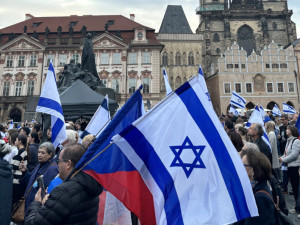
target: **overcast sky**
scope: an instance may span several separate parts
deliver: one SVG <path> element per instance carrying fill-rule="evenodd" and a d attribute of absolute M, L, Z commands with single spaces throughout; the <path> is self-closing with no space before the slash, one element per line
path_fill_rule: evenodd
<path fill-rule="evenodd" d="M 140 23 L 143 25 L 153 28 L 158 32 L 166 9 L 167 5 L 182 5 L 192 30 L 194 33 L 199 23 L 199 17 L 195 12 L 196 8 L 199 4 L 199 0 L 120 0 L 41 0 L 15 0 L 7 1 L 1 0 L 0 11 L 0 29 L 2 28 L 25 20 L 25 14 L 29 13 L 36 17 L 51 16 L 87 15 L 122 15 L 128 17 L 131 13 L 135 14 L 135 21 Z M 288 0 L 288 7 L 293 10 L 294 13 L 292 19 L 297 25 L 298 38 L 300 38 L 300 0 Z"/>

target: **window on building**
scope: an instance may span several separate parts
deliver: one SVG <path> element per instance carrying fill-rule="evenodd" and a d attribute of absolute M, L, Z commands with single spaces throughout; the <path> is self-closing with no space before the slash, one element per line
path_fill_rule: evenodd
<path fill-rule="evenodd" d="M 145 64 L 150 64 L 151 62 L 151 57 L 150 52 L 143 52 L 142 55 L 142 63 Z"/>
<path fill-rule="evenodd" d="M 21 55 L 19 56 L 18 67 L 24 67 L 25 65 L 25 56 L 23 55 Z"/>
<path fill-rule="evenodd" d="M 105 65 L 109 64 L 109 54 L 107 53 L 101 53 L 100 63 L 101 65 Z"/>
<path fill-rule="evenodd" d="M 232 69 L 233 68 L 233 64 L 227 64 L 227 69 Z"/>
<path fill-rule="evenodd" d="M 269 93 L 273 93 L 273 83 L 267 83 L 267 92 Z"/>
<path fill-rule="evenodd" d="M 244 70 L 246 67 L 246 65 L 245 64 L 241 64 L 241 66 Z"/>
<path fill-rule="evenodd" d="M 235 90 L 237 93 L 241 93 L 242 92 L 241 87 L 241 83 L 235 83 Z"/>
<path fill-rule="evenodd" d="M 136 78 L 130 78 L 128 81 L 129 85 L 128 86 L 129 90 L 129 94 L 131 94 L 135 92 L 136 88 Z"/>
<path fill-rule="evenodd" d="M 162 64 L 163 66 L 167 66 L 168 64 L 168 54 L 165 52 L 164 51 L 162 58 Z"/>
<path fill-rule="evenodd" d="M 216 48 L 216 54 L 218 54 L 219 55 L 221 51 L 220 48 Z"/>
<path fill-rule="evenodd" d="M 273 65 L 272 63 L 272 68 L 279 68 L 279 64 L 275 63 Z"/>
<path fill-rule="evenodd" d="M 32 80 L 30 81 L 28 81 L 28 85 L 27 94 L 28 96 L 33 95 L 34 91 L 34 81 Z"/>
<path fill-rule="evenodd" d="M 121 64 L 121 53 L 113 53 L 113 64 Z"/>
<path fill-rule="evenodd" d="M 230 83 L 224 83 L 224 92 L 227 94 L 231 93 Z"/>
<path fill-rule="evenodd" d="M 246 93 L 252 93 L 252 83 L 246 83 Z"/>
<path fill-rule="evenodd" d="M 22 81 L 17 81 L 16 84 L 15 92 L 15 96 L 20 96 L 21 95 L 22 85 Z"/>
<path fill-rule="evenodd" d="M 30 67 L 34 67 L 37 66 L 37 55 L 30 55 Z"/>
<path fill-rule="evenodd" d="M 112 79 L 112 90 L 113 88 L 115 92 L 118 93 L 120 92 L 120 80 L 118 79 Z"/>
<path fill-rule="evenodd" d="M 7 57 L 6 67 L 13 67 L 13 56 L 10 55 L 8 56 Z"/>
<path fill-rule="evenodd" d="M 295 91 L 295 84 L 292 82 L 288 82 L 288 92 L 290 93 L 294 93 Z"/>
<path fill-rule="evenodd" d="M 277 83 L 277 92 L 279 93 L 283 93 L 284 91 L 284 84 L 282 83 Z"/>
<path fill-rule="evenodd" d="M 106 79 L 101 79 L 103 86 L 104 84 L 106 88 L 107 86 L 108 80 Z"/>
<path fill-rule="evenodd" d="M 239 64 L 235 64 L 235 68 L 239 68 Z"/>
<path fill-rule="evenodd" d="M 194 65 L 194 59 L 193 52 L 190 52 L 188 58 L 188 64 L 190 65 Z"/>
<path fill-rule="evenodd" d="M 213 37 L 213 42 L 220 42 L 220 37 L 218 33 L 215 33 Z"/>
<path fill-rule="evenodd" d="M 51 60 L 53 64 L 54 62 L 54 55 L 47 55 L 47 66 L 51 65 L 50 64 L 50 62 Z"/>
<path fill-rule="evenodd" d="M 175 65 L 181 65 L 181 54 L 178 52 L 177 51 L 175 58 Z"/>
<path fill-rule="evenodd" d="M 3 96 L 9 96 L 10 84 L 10 82 L 9 81 L 5 81 L 4 83 L 3 90 Z"/>
<path fill-rule="evenodd" d="M 270 64 L 266 64 L 266 68 L 270 68 Z"/>
<path fill-rule="evenodd" d="M 150 88 L 150 78 L 143 78 L 143 93 L 149 93 L 150 91 L 149 92 Z"/>
<path fill-rule="evenodd" d="M 277 23 L 275 22 L 272 23 L 273 30 L 277 30 Z"/>
<path fill-rule="evenodd" d="M 63 54 L 59 55 L 59 64 L 60 66 L 64 66 L 67 62 L 67 55 L 66 54 Z"/>
<path fill-rule="evenodd" d="M 137 53 L 128 53 L 128 64 L 137 64 Z"/>
<path fill-rule="evenodd" d="M 79 62 L 79 54 L 73 54 L 72 56 L 72 60 L 73 59 L 75 64 L 78 64 Z"/>
<path fill-rule="evenodd" d="M 281 63 L 280 66 L 282 68 L 287 68 L 287 64 L 285 63 Z"/>

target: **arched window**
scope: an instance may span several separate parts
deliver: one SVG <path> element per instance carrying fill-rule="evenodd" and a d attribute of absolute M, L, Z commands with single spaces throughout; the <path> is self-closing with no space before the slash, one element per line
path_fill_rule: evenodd
<path fill-rule="evenodd" d="M 218 47 L 216 50 L 216 54 L 220 54 L 220 49 Z"/>
<path fill-rule="evenodd" d="M 272 23 L 273 30 L 277 30 L 277 23 L 275 22 Z"/>
<path fill-rule="evenodd" d="M 190 52 L 188 58 L 189 65 L 194 65 L 194 59 L 193 52 Z"/>
<path fill-rule="evenodd" d="M 174 65 L 174 57 L 172 52 L 170 53 L 169 62 L 170 62 L 169 65 Z"/>
<path fill-rule="evenodd" d="M 200 64 L 200 55 L 197 51 L 196 56 L 196 64 Z"/>
<path fill-rule="evenodd" d="M 163 66 L 167 66 L 168 64 L 168 56 L 167 52 L 164 52 L 162 58 L 162 64 Z"/>
<path fill-rule="evenodd" d="M 182 82 L 181 83 L 181 79 L 178 75 L 176 78 L 175 84 L 175 88 L 179 88 L 177 87 L 181 86 Z"/>
<path fill-rule="evenodd" d="M 166 91 L 164 77 L 161 81 L 161 91 L 164 92 Z"/>
<path fill-rule="evenodd" d="M 185 51 L 183 54 L 183 58 L 182 56 L 183 60 L 183 65 L 187 65 L 187 59 Z"/>
<path fill-rule="evenodd" d="M 181 65 L 181 56 L 180 52 L 177 52 L 175 58 L 175 65 Z"/>
<path fill-rule="evenodd" d="M 239 46 L 244 48 L 244 49 L 247 53 L 249 55 L 251 54 L 253 50 L 256 51 L 255 39 L 254 35 L 253 30 L 250 26 L 246 25 L 243 25 L 243 26 L 239 28 L 237 34 L 238 37 L 237 38 Z"/>
<path fill-rule="evenodd" d="M 215 33 L 213 37 L 213 41 L 216 42 L 220 42 L 220 38 L 218 33 Z"/>
<path fill-rule="evenodd" d="M 174 86 L 174 81 L 172 76 L 170 79 L 170 85 L 172 88 L 173 90 Z"/>

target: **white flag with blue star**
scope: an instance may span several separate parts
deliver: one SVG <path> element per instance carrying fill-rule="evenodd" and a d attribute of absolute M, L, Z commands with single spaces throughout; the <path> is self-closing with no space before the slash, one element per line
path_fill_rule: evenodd
<path fill-rule="evenodd" d="M 296 112 L 296 110 L 291 106 L 285 103 L 283 103 L 283 112 L 289 114 L 295 114 Z"/>
<path fill-rule="evenodd" d="M 234 105 L 231 105 L 229 111 L 229 113 L 233 113 L 234 115 L 239 116 L 240 115 L 238 111 L 232 106 Z"/>
<path fill-rule="evenodd" d="M 246 101 L 245 99 L 234 91 L 233 90 L 230 102 L 230 104 L 232 104 L 237 107 L 240 108 L 241 108 L 245 109 Z"/>
<path fill-rule="evenodd" d="M 275 104 L 272 110 L 273 115 L 276 116 L 281 116 L 281 112 L 277 105 Z"/>
<path fill-rule="evenodd" d="M 210 224 L 218 225 L 233 223 L 244 218 L 257 216 L 258 212 L 249 179 L 240 157 L 218 119 L 199 83 L 197 77 L 193 77 L 190 81 L 184 84 L 151 109 L 148 113 L 136 121 L 119 134 L 113 137 L 114 144 L 118 146 L 134 167 L 139 173 L 142 179 L 135 175 L 131 180 L 136 187 L 145 188 L 136 193 L 151 193 L 152 198 L 146 198 L 141 195 L 139 205 L 147 205 L 150 209 L 154 208 L 153 220 L 157 225 Z"/>

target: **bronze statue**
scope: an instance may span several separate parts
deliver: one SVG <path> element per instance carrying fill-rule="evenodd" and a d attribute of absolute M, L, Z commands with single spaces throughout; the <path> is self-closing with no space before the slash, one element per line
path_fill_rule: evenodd
<path fill-rule="evenodd" d="M 87 35 L 87 37 L 84 41 L 84 45 L 82 53 L 81 68 L 83 71 L 86 70 L 90 72 L 96 77 L 98 77 L 98 76 L 95 63 L 95 56 L 93 50 L 93 46 L 92 39 L 91 41 L 92 36 L 89 32 Z"/>

